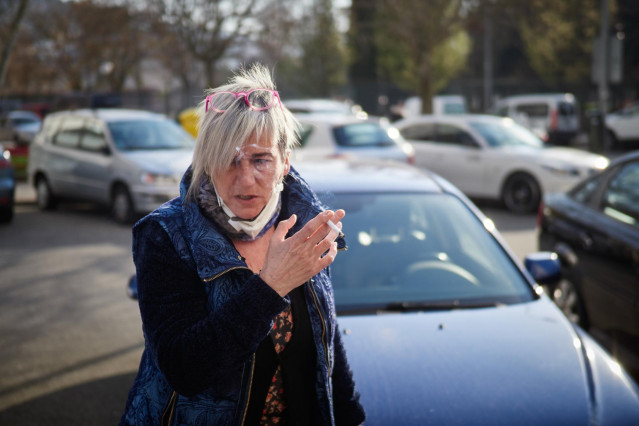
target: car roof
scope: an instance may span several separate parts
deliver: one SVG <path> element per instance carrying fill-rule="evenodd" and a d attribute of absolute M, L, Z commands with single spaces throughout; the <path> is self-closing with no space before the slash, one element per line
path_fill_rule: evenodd
<path fill-rule="evenodd" d="M 131 109 L 115 108 L 104 108 L 100 109 L 83 109 L 60 111 L 48 115 L 55 117 L 67 115 L 77 115 L 87 117 L 93 117 L 101 119 L 105 121 L 120 121 L 146 119 L 167 119 L 164 115 L 148 111 Z"/>
<path fill-rule="evenodd" d="M 531 94 L 522 94 L 507 96 L 497 100 L 498 103 L 500 103 L 518 100 L 524 100 L 528 99 L 533 100 L 539 100 L 546 99 L 561 100 L 575 103 L 576 99 L 572 93 L 533 93 Z"/>
<path fill-rule="evenodd" d="M 336 113 L 298 113 L 294 115 L 301 123 L 313 123 L 318 124 L 323 123 L 333 125 L 340 125 L 364 123 L 379 123 L 379 120 L 371 119 L 362 119 L 352 115 L 347 115 Z"/>
<path fill-rule="evenodd" d="M 512 121 L 512 118 L 486 114 L 427 114 L 423 115 L 420 115 L 400 120 L 393 123 L 394 126 L 398 128 L 409 124 L 431 122 L 456 122 L 456 123 L 469 121 L 482 122 L 495 122 Z"/>
<path fill-rule="evenodd" d="M 325 192 L 352 192 L 381 193 L 386 192 L 399 193 L 416 192 L 433 193 L 456 192 L 446 187 L 446 182 L 436 175 L 427 171 L 413 167 L 404 163 L 387 160 L 347 157 L 329 159 L 302 161 L 293 162 L 292 165 L 309 184 L 314 191 Z"/>

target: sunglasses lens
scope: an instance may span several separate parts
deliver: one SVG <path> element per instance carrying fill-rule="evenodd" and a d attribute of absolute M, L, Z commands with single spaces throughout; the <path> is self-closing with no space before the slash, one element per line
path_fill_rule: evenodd
<path fill-rule="evenodd" d="M 253 90 L 248 96 L 248 101 L 252 108 L 257 109 L 265 109 L 269 107 L 273 104 L 274 100 L 274 96 L 273 92 L 266 90 Z"/>

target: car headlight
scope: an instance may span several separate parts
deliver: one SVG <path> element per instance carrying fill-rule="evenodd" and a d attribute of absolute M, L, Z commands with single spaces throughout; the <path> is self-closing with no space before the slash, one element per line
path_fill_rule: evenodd
<path fill-rule="evenodd" d="M 177 178 L 172 175 L 161 174 L 147 173 L 149 172 L 141 174 L 141 182 L 145 184 L 151 185 L 164 186 L 173 185 L 179 183 Z"/>

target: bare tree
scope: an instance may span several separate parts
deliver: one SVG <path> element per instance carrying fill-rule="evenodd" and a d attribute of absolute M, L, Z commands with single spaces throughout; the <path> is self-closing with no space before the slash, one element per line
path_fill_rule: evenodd
<path fill-rule="evenodd" d="M 258 0 L 148 0 L 174 29 L 179 38 L 197 61 L 201 62 L 205 71 L 206 83 L 212 86 L 216 84 L 216 64 L 229 51 L 230 47 L 237 43 L 257 27 L 252 27 L 252 19 L 257 13 Z"/>
<path fill-rule="evenodd" d="M 464 29 L 464 19 L 462 13 L 462 0 L 380 0 L 379 4 L 376 37 L 376 46 L 378 47 L 380 68 L 393 80 L 403 87 L 415 90 L 422 100 L 422 112 L 427 113 L 432 111 L 432 96 L 446 84 L 449 79 L 462 69 L 470 49 L 470 40 Z"/>
<path fill-rule="evenodd" d="M 0 32 L 0 40 L 2 43 L 2 47 L 0 55 L 0 88 L 3 87 L 10 53 L 14 44 L 21 22 L 25 14 L 29 0 L 4 0 L 0 5 L 0 17 L 3 17 L 0 21 L 1 25 L 8 30 Z M 9 18 L 8 26 L 4 26 L 4 16 Z"/>

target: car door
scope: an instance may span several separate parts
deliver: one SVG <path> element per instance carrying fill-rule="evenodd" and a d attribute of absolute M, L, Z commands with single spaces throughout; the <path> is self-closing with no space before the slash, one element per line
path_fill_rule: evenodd
<path fill-rule="evenodd" d="M 633 339 L 639 345 L 639 170 L 639 160 L 619 168 L 610 179 L 604 181 L 605 188 L 599 195 L 596 208 L 602 219 L 592 226 L 581 230 L 581 249 L 585 255 L 580 256 L 580 264 L 583 275 L 583 296 L 591 325 L 601 330 L 611 333 L 624 340 Z"/>
<path fill-rule="evenodd" d="M 639 139 L 639 105 L 627 110 L 622 114 L 620 114 L 617 120 L 614 124 L 614 128 L 618 139 Z"/>
<path fill-rule="evenodd" d="M 84 122 L 76 158 L 77 162 L 76 167 L 76 172 L 78 191 L 83 199 L 91 200 L 105 203 L 109 203 L 109 189 L 111 181 L 113 158 L 112 152 L 109 148 L 102 123 L 98 120 L 87 118 Z"/>
<path fill-rule="evenodd" d="M 468 195 L 476 195 L 478 190 L 483 188 L 484 173 L 481 158 L 481 149 L 471 134 L 455 124 L 437 122 L 415 124 L 402 130 L 403 137 L 411 142 L 415 150 L 415 165 L 437 173 L 448 180 Z"/>
<path fill-rule="evenodd" d="M 42 167 L 46 170 L 46 175 L 52 190 L 57 196 L 68 197 L 75 197 L 79 195 L 79 189 L 78 180 L 76 175 L 77 163 L 77 158 L 84 121 L 84 117 L 70 116 L 61 118 L 59 126 L 56 132 L 52 135 L 50 145 L 48 145 L 41 163 Z"/>

